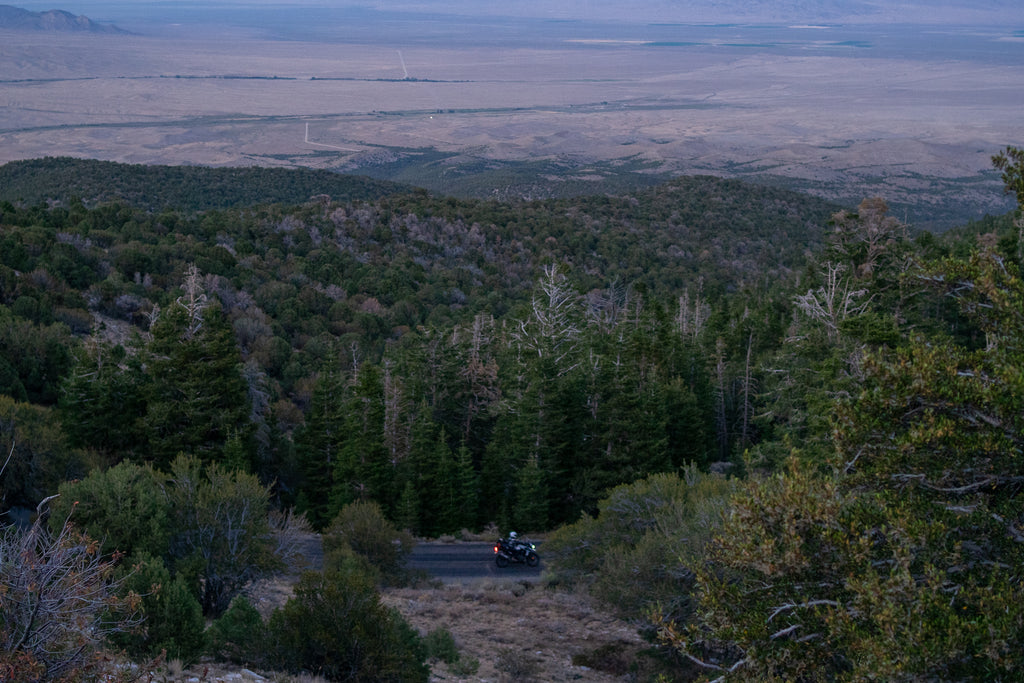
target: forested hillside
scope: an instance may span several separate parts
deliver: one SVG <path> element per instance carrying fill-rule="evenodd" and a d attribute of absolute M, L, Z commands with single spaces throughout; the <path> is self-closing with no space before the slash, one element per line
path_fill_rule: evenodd
<path fill-rule="evenodd" d="M 49 157 L 0 164 L 0 199 L 20 205 L 34 206 L 51 202 L 65 205 L 74 198 L 90 206 L 115 200 L 145 211 L 177 210 L 185 212 L 238 207 L 242 208 L 271 203 L 299 204 L 316 195 L 323 194 L 336 201 L 371 200 L 411 189 L 407 186 L 350 175 L 345 176 L 326 171 L 278 169 L 261 167 L 231 168 L 131 165 L 87 159 Z"/>
<path fill-rule="evenodd" d="M 323 175 L 102 165 L 106 190 L 79 183 L 71 193 L 54 186 L 0 204 L 0 446 L 10 457 L 1 474 L 4 508 L 31 508 L 57 490 L 74 491 L 77 518 L 144 550 L 153 566 L 196 582 L 207 615 L 223 613 L 245 577 L 197 556 L 172 519 L 221 495 L 303 513 L 316 528 L 327 528 L 354 504 L 371 503 L 396 527 L 429 537 L 488 525 L 542 532 L 567 523 L 562 561 L 590 578 L 604 560 L 578 540 L 626 509 L 637 517 L 607 538 L 621 565 L 670 567 L 704 548 L 700 538 L 702 498 L 724 500 L 723 488 L 701 482 L 712 472 L 749 481 L 711 564 L 658 574 L 659 595 L 702 595 L 718 622 L 693 625 L 689 596 L 664 616 L 661 634 L 710 670 L 777 671 L 783 679 L 804 675 L 774 644 L 793 632 L 764 623 L 870 595 L 869 587 L 813 590 L 817 547 L 827 550 L 833 578 L 883 552 L 870 546 L 885 530 L 932 506 L 943 506 L 959 553 L 972 541 L 959 515 L 980 511 L 977 523 L 1020 533 L 1018 464 L 1001 456 L 974 470 L 975 453 L 1020 453 L 1020 426 L 1011 388 L 1019 341 L 1021 240 L 1011 216 L 996 218 L 942 236 L 910 235 L 877 198 L 846 209 L 788 192 L 707 177 L 682 178 L 635 194 L 518 203 L 460 200 Z M 645 505 L 612 506 L 605 498 L 654 475 L 689 474 L 690 494 L 662 483 L 660 496 L 690 495 L 673 513 L 675 531 Z M 151 517 L 160 533 L 113 529 L 100 502 L 115 489 L 142 505 L 160 485 L 177 502 Z M 954 571 L 947 558 L 914 565 L 917 546 L 889 536 L 881 562 L 906 569 L 906 581 L 924 591 L 932 571 Z M 759 606 L 761 642 L 748 615 L 733 612 L 760 572 L 786 580 Z M 850 525 L 864 546 L 850 551 L 835 535 L 815 536 L 818 518 L 833 532 Z M 847 613 L 843 636 L 866 650 L 876 644 L 856 639 L 874 627 Z M 1007 186 L 1019 193 L 1022 161 L 1013 152 L 1001 158 Z M 939 441 L 954 472 L 914 464 Z M 995 540 L 959 569 L 1010 558 Z M 613 592 L 608 599 L 649 619 L 654 606 Z M 78 161 L 44 160 L 47 178 L 76 173 Z M 923 506 L 886 516 L 916 490 Z M 215 198 L 263 196 L 243 209 Z M 970 591 L 993 585 L 991 575 L 973 575 Z M 1020 593 L 1019 580 L 1006 574 L 1003 596 Z M 942 533 L 938 527 L 911 530 L 923 540 Z M 955 440 L 967 428 L 980 430 L 976 441 Z M 622 560 L 642 546 L 645 560 Z M 1014 658 L 991 665 L 1005 672 Z"/>
<path fill-rule="evenodd" d="M 461 453 L 466 475 L 480 476 L 485 506 L 445 503 L 469 517 L 447 520 L 432 495 L 412 528 L 435 533 L 501 519 L 540 528 L 576 517 L 604 487 L 689 461 L 728 460 L 753 428 L 734 429 L 736 364 L 750 348 L 776 345 L 790 319 L 783 284 L 795 285 L 810 253 L 819 248 L 833 207 L 798 195 L 708 178 L 687 178 L 632 196 L 515 204 L 445 199 L 414 192 L 370 201 L 333 201 L 324 195 L 298 206 L 271 204 L 240 210 L 152 211 L 113 202 L 89 208 L 76 199 L 50 207 L 2 205 L 3 303 L 8 321 L 2 371 L 4 393 L 17 400 L 57 409 L 70 445 L 100 454 L 111 464 L 126 458 L 165 466 L 180 449 L 218 461 L 233 434 L 248 468 L 277 483 L 282 500 L 307 509 L 320 524 L 359 490 L 382 503 L 391 515 L 412 504 L 418 485 Z M 172 171 L 121 167 L 120 185 L 160 206 L 179 198 Z M 528 461 L 542 468 L 541 509 L 527 518 L 513 500 L 522 496 Z M 221 407 L 202 402 L 193 416 L 181 407 L 185 372 L 202 395 L 220 396 Z M 8 500 L 28 505 L 56 482 L 44 478 L 9 490 Z M 362 470 L 343 471 L 357 452 L 364 461 Z M 550 430 L 551 447 L 537 448 L 540 430 Z M 198 335 L 190 334 L 190 315 L 203 317 Z M 717 380 L 708 357 L 717 354 L 722 369 Z M 224 182 L 224 172 L 213 171 L 211 183 Z"/>

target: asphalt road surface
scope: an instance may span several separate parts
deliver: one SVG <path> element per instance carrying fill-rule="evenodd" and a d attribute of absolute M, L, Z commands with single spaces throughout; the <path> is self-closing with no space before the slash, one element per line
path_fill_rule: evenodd
<path fill-rule="evenodd" d="M 522 564 L 514 563 L 503 569 L 496 566 L 494 558 L 494 543 L 481 542 L 450 543 L 439 543 L 419 544 L 415 546 L 408 562 L 408 567 L 414 570 L 424 570 L 434 577 L 448 583 L 458 583 L 481 579 L 533 579 L 539 577 L 544 564 L 542 555 L 540 565 L 532 568 Z"/>

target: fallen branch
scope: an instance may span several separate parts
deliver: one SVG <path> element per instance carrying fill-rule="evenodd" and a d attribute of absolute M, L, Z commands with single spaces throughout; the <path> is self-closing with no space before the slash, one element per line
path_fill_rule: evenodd
<path fill-rule="evenodd" d="M 839 603 L 832 600 L 814 600 L 799 604 L 793 603 L 780 606 L 770 615 L 765 623 L 769 623 L 778 615 L 783 612 L 799 608 L 806 608 L 820 606 L 827 606 L 838 607 Z"/>
<path fill-rule="evenodd" d="M 864 446 L 861 446 L 854 457 L 851 461 L 847 462 L 844 468 L 844 474 L 849 474 L 852 470 L 854 466 L 865 450 Z"/>
<path fill-rule="evenodd" d="M 0 476 L 1 476 L 9 463 L 13 455 L 15 448 L 15 442 L 12 440 L 10 451 L 2 467 L 0 467 Z"/>
<path fill-rule="evenodd" d="M 794 632 L 801 627 L 801 624 L 793 624 L 769 636 L 769 640 L 775 640 L 789 635 Z"/>
<path fill-rule="evenodd" d="M 935 504 L 950 512 L 970 514 L 976 511 L 978 506 L 977 504 L 973 505 L 961 506 L 949 505 L 937 502 Z"/>
<path fill-rule="evenodd" d="M 741 659 L 735 663 L 727 670 L 727 674 L 735 671 L 748 661 L 745 659 Z M 725 680 L 725 676 L 720 676 L 722 677 L 717 678 L 709 683 L 720 683 Z"/>
<path fill-rule="evenodd" d="M 1008 532 L 1017 543 L 1024 543 L 1024 534 L 1017 530 L 1012 523 L 1007 524 L 1004 518 L 998 514 L 992 513 L 992 518 L 1001 524 L 1005 524 Z"/>
<path fill-rule="evenodd" d="M 704 668 L 720 671 L 727 671 L 724 667 L 704 661 L 687 652 L 683 652 L 684 656 L 691 661 L 701 667 Z"/>

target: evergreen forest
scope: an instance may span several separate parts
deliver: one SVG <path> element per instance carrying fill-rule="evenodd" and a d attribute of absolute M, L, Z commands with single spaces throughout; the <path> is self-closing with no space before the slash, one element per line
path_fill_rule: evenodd
<path fill-rule="evenodd" d="M 147 167 L 69 159 L 43 159 L 0 166 L 0 446 L 5 616 L 0 672 L 32 672 L 24 680 L 86 680 L 96 661 L 53 656 L 103 644 L 142 657 L 210 652 L 248 662 L 260 651 L 297 671 L 313 667 L 297 653 L 331 600 L 361 595 L 350 616 L 377 643 L 345 673 L 319 669 L 331 680 L 426 680 L 423 645 L 398 616 L 379 604 L 373 587 L 400 580 L 400 563 L 386 549 L 412 540 L 491 528 L 550 534 L 545 549 L 556 581 L 579 585 L 645 630 L 674 659 L 676 680 L 1016 680 L 1024 670 L 1024 505 L 1024 355 L 1024 229 L 1020 213 L 985 218 L 938 236 L 900 223 L 878 197 L 847 208 L 785 190 L 701 175 L 621 194 L 525 201 L 452 198 L 382 181 L 304 170 Z M 278 540 L 305 525 L 343 543 L 329 557 L 333 571 L 304 577 L 294 600 L 264 623 L 238 596 L 249 581 L 273 569 L 290 550 Z M 61 585 L 74 596 L 95 583 L 96 610 L 97 625 L 29 648 L 43 597 L 39 578 L 21 575 L 48 564 L 67 568 Z M 1009 147 L 992 160 L 1024 208 L 1024 151 Z M 326 626 L 315 635 L 353 652 L 346 635 Z M 386 535 L 373 551 L 363 538 Z"/>

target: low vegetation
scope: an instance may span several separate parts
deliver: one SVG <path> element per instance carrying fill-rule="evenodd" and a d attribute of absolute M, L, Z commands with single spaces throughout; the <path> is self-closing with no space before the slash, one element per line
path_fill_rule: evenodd
<path fill-rule="evenodd" d="M 778 192 L 697 177 L 627 196 L 526 203 L 468 202 L 416 193 L 343 203 L 320 197 L 299 206 L 159 213 L 119 204 L 0 205 L 0 443 L 7 458 L 0 472 L 4 509 L 23 524 L 6 524 L 0 553 L 5 680 L 95 680 L 120 667 L 103 650 L 143 662 L 211 657 L 334 680 L 428 680 L 429 666 L 523 680 L 544 675 L 546 658 L 497 643 L 485 662 L 451 622 L 418 623 L 415 609 L 396 610 L 412 539 L 485 526 L 553 532 L 542 551 L 554 570 L 545 584 L 579 589 L 641 628 L 647 644 L 580 649 L 577 660 L 650 678 L 763 680 L 1012 680 L 1021 672 L 1023 523 L 1020 511 L 1022 433 L 1022 223 L 1018 213 L 942 235 L 909 235 L 878 198 L 843 212 Z M 289 598 L 264 615 L 244 599 L 245 588 L 288 563 L 294 536 L 310 526 L 324 534 L 324 568 L 300 575 Z M 1021 154 L 1012 147 L 994 159 L 1009 190 L 1020 196 Z M 657 666 L 643 664 L 642 648 L 658 648 Z"/>
<path fill-rule="evenodd" d="M 729 508 L 730 495 L 736 490 L 735 480 L 704 474 L 691 467 L 680 476 L 675 473 L 659 473 L 639 481 L 614 488 L 599 503 L 596 517 L 586 516 L 572 524 L 563 526 L 550 535 L 543 545 L 545 558 L 555 566 L 554 578 L 558 581 L 585 588 L 607 608 L 625 619 L 636 619 L 655 609 L 677 621 L 689 621 L 694 612 L 693 593 L 696 576 L 693 568 L 699 565 L 709 542 L 720 532 Z"/>
<path fill-rule="evenodd" d="M 407 531 L 398 529 L 387 520 L 378 504 L 371 501 L 356 501 L 344 507 L 323 535 L 324 561 L 326 568 L 339 570 L 352 563 L 364 565 L 377 579 L 377 583 L 384 585 L 402 585 L 409 582 L 410 577 L 406 568 L 406 562 L 414 547 L 413 536 Z"/>

